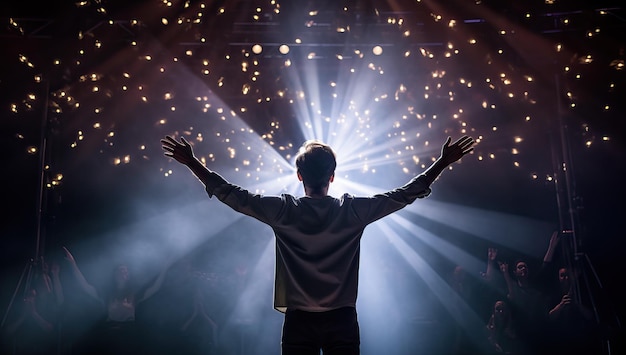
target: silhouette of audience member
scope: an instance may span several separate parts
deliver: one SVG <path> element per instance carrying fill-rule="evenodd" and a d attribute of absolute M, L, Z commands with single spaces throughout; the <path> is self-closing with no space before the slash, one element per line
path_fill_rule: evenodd
<path fill-rule="evenodd" d="M 450 286 L 456 293 L 459 297 L 459 301 L 464 303 L 471 308 L 474 312 L 479 313 L 480 306 L 483 295 L 480 294 L 480 284 L 476 282 L 477 276 L 472 276 L 464 269 L 458 265 L 453 269 L 448 282 Z M 475 336 L 470 334 L 451 317 L 448 321 L 451 333 L 451 339 L 447 344 L 450 348 L 452 352 L 456 354 L 465 352 L 478 351 L 476 347 Z"/>
<path fill-rule="evenodd" d="M 449 284 L 452 289 L 467 303 L 471 305 L 473 304 L 476 297 L 476 285 L 472 282 L 471 277 L 463 267 L 456 265 L 453 270 L 450 279 Z"/>
<path fill-rule="evenodd" d="M 547 282 L 547 276 L 558 241 L 558 232 L 554 232 L 550 240 L 549 244 L 540 266 L 533 275 L 526 260 L 519 259 L 515 261 L 513 271 L 509 272 L 508 262 L 500 262 L 500 268 L 507 286 L 507 298 L 511 307 L 512 318 L 519 338 L 529 352 L 536 354 L 546 351 L 548 338 L 546 336 L 546 332 L 548 308 L 546 298 L 548 289 Z"/>
<path fill-rule="evenodd" d="M 488 320 L 491 316 L 493 312 L 493 306 L 496 301 L 508 298 L 507 297 L 507 286 L 501 272 L 498 257 L 498 249 L 491 247 L 487 249 L 487 258 L 486 271 L 481 275 L 483 281 L 482 286 L 480 291 L 481 295 L 481 303 L 478 313 L 483 319 Z"/>
<path fill-rule="evenodd" d="M 594 346 L 593 342 L 595 330 L 593 324 L 593 313 L 588 307 L 584 305 L 578 292 L 577 282 L 579 278 L 576 271 L 571 271 L 571 268 L 565 267 L 560 267 L 556 273 L 557 278 L 556 286 L 548 297 L 549 312 L 548 313 L 548 319 L 551 354 L 593 353 Z M 553 235 L 555 245 L 559 243 L 560 237 Z"/>
<path fill-rule="evenodd" d="M 493 306 L 493 310 L 486 326 L 487 338 L 492 348 L 493 353 L 502 354 L 509 354 L 513 355 L 522 353 L 518 338 L 514 326 L 511 313 L 507 302 L 498 299 Z"/>
<path fill-rule="evenodd" d="M 218 354 L 218 323 L 212 315 L 211 300 L 223 307 L 224 301 L 210 298 L 214 295 L 215 275 L 198 268 L 192 256 L 186 256 L 177 262 L 172 268 L 160 294 L 156 299 L 158 303 L 151 308 L 158 308 L 157 312 L 148 310 L 156 320 L 150 323 L 157 323 L 158 327 L 151 326 L 156 338 L 152 343 L 155 347 L 150 354 L 170 354 L 174 353 L 189 354 Z"/>
<path fill-rule="evenodd" d="M 507 263 L 501 263 L 500 267 L 506 281 L 508 288 L 508 298 L 511 308 L 512 318 L 520 339 L 524 343 L 524 347 L 531 353 L 537 353 L 542 347 L 544 325 L 546 312 L 544 305 L 544 296 L 541 291 L 529 282 L 529 272 L 527 263 L 523 260 L 519 260 L 514 263 L 514 267 L 513 273 L 515 280 L 513 280 L 509 272 Z"/>
<path fill-rule="evenodd" d="M 57 352 L 58 342 L 58 321 L 60 308 L 64 300 L 63 291 L 59 277 L 59 266 L 55 262 L 49 267 L 43 257 L 33 265 L 32 277 L 25 293 L 16 317 L 3 330 L 4 343 L 2 352 L 18 355 L 50 354 Z M 7 345 L 11 349 L 6 349 Z"/>
<path fill-rule="evenodd" d="M 138 331 L 135 320 L 135 313 L 137 305 L 155 294 L 161 286 L 168 267 L 164 267 L 152 285 L 148 287 L 145 291 L 140 293 L 132 280 L 127 265 L 121 265 L 115 266 L 109 285 L 99 292 L 94 286 L 89 283 L 80 270 L 73 256 L 67 248 L 63 247 L 66 258 L 70 265 L 73 274 L 82 290 L 98 302 L 103 307 L 104 318 L 87 342 L 88 351 L 93 354 L 138 354 L 142 346 L 138 340 Z"/>
<path fill-rule="evenodd" d="M 216 323 L 208 314 L 205 308 L 205 301 L 202 288 L 197 287 L 192 295 L 192 305 L 193 309 L 190 315 L 184 321 L 179 330 L 181 338 L 179 350 L 186 354 L 217 354 L 218 344 L 218 327 Z"/>
<path fill-rule="evenodd" d="M 183 137 L 180 142 L 168 135 L 161 142 L 166 155 L 187 166 L 204 185 L 209 197 L 214 196 L 236 211 L 251 216 L 273 228 L 276 240 L 276 264 L 274 309 L 285 313 L 281 345 L 283 355 L 319 354 L 321 348 L 325 354 L 360 354 L 360 339 L 356 308 L 360 245 L 360 239 L 366 226 L 430 194 L 430 186 L 445 168 L 473 150 L 474 139 L 465 136 L 451 144 L 450 138 L 443 144 L 440 157 L 424 172 L 398 189 L 366 198 L 354 197 L 346 193 L 340 199 L 328 196 L 329 185 L 333 182 L 336 165 L 335 154 L 328 145 L 315 141 L 306 142 L 296 158 L 297 176 L 303 183 L 305 196 L 300 198 L 287 194 L 279 196 L 267 196 L 254 194 L 238 186 L 231 184 L 218 174 L 210 170 L 195 157 L 191 146 Z"/>

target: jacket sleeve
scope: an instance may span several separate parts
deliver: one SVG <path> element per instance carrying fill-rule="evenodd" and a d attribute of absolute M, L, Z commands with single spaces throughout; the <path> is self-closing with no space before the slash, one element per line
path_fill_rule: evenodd
<path fill-rule="evenodd" d="M 353 203 L 355 216 L 364 224 L 368 224 L 399 210 L 412 203 L 419 198 L 424 198 L 430 195 L 431 190 L 423 174 L 412 179 L 406 184 L 396 189 L 369 197 L 363 198 L 356 198 Z"/>

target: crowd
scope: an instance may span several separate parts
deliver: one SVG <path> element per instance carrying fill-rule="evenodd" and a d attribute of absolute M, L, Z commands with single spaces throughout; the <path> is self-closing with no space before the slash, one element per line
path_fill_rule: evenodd
<path fill-rule="evenodd" d="M 245 283 L 246 270 L 236 269 L 225 279 L 218 275 L 195 267 L 187 257 L 165 265 L 151 281 L 144 285 L 135 283 L 127 265 L 115 265 L 108 284 L 97 287 L 91 284 L 81 271 L 71 252 L 63 247 L 64 260 L 48 265 L 43 258 L 35 265 L 29 288 L 22 299 L 17 300 L 2 328 L 2 354 L 233 354 L 246 353 L 233 343 L 232 329 L 225 329 L 228 300 L 235 297 L 224 292 L 238 292 L 234 287 L 223 287 L 227 283 L 233 285 Z M 477 275 L 471 275 L 458 265 L 450 273 L 449 284 L 451 290 L 485 322 L 482 331 L 465 329 L 451 317 L 442 317 L 432 333 L 443 340 L 436 351 L 442 354 L 562 354 L 595 353 L 599 352 L 598 330 L 591 307 L 583 304 L 577 290 L 578 274 L 565 260 L 553 261 L 555 253 L 563 235 L 555 232 L 551 238 L 543 260 L 534 263 L 530 260 L 504 260 L 495 248 L 487 249 L 485 271 Z M 406 350 L 407 354 L 430 350 L 416 348 Z M 60 269 L 65 268 L 67 279 L 61 280 Z"/>
<path fill-rule="evenodd" d="M 597 322 L 590 306 L 586 305 L 580 292 L 579 278 L 580 274 L 570 260 L 563 258 L 558 262 L 553 259 L 563 234 L 555 231 L 551 237 L 543 260 L 532 261 L 522 258 L 511 261 L 500 259 L 497 248 L 488 248 L 486 271 L 473 280 L 467 277 L 459 277 L 459 266 L 454 272 L 451 285 L 461 296 L 486 322 L 482 338 L 477 341 L 469 337 L 476 337 L 476 332 L 468 334 L 461 329 L 457 333 L 451 353 L 460 354 L 482 353 L 505 354 L 583 354 L 600 353 L 602 350 Z"/>

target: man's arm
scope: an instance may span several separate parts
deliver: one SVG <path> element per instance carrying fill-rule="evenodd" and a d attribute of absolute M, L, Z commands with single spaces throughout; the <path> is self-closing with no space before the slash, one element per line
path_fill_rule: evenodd
<path fill-rule="evenodd" d="M 186 139 L 182 138 L 178 141 L 170 136 L 166 136 L 161 142 L 165 157 L 170 157 L 189 168 L 198 179 L 205 185 L 205 189 L 209 197 L 216 196 L 220 201 L 236 211 L 252 217 L 266 224 L 271 225 L 275 222 L 279 214 L 283 209 L 283 199 L 278 196 L 262 196 L 258 194 L 253 194 L 241 187 L 230 183 L 217 173 L 209 169 L 200 161 L 195 156 L 191 145 Z"/>
<path fill-rule="evenodd" d="M 430 186 L 444 170 L 449 165 L 459 160 L 465 155 L 469 153 L 473 150 L 473 146 L 475 142 L 470 136 L 463 136 L 450 145 L 451 137 L 448 137 L 442 147 L 440 156 L 423 174 L 425 177 L 425 182 Z"/>
<path fill-rule="evenodd" d="M 551 236 L 548 247 L 544 256 L 543 261 L 544 264 L 551 263 L 558 244 L 561 238 L 560 239 L 561 233 L 560 235 L 559 231 L 554 231 L 552 235 Z"/>
<path fill-rule="evenodd" d="M 226 180 L 218 174 L 210 170 L 199 160 L 194 155 L 192 147 L 189 142 L 182 137 L 180 142 L 176 141 L 172 136 L 167 136 L 163 139 L 161 139 L 162 146 L 165 155 L 174 159 L 180 163 L 188 167 L 192 172 L 205 186 L 211 197 L 213 194 L 213 189 L 223 184 L 227 184 Z"/>
<path fill-rule="evenodd" d="M 500 270 L 502 273 L 506 283 L 508 292 L 506 297 L 510 300 L 514 300 L 516 296 L 515 287 L 515 282 L 512 278 L 509 272 L 508 265 L 508 263 L 504 262 L 500 262 L 499 265 Z"/>
<path fill-rule="evenodd" d="M 172 264 L 174 259 L 170 257 L 170 260 L 166 261 L 164 265 L 159 274 L 153 283 L 146 289 L 141 298 L 136 302 L 138 303 L 142 302 L 153 296 L 153 295 L 159 291 L 167 275 L 167 272 Z"/>
<path fill-rule="evenodd" d="M 498 251 L 496 248 L 489 247 L 488 250 L 488 254 L 486 271 L 483 277 L 487 281 L 492 281 L 494 277 L 494 269 L 497 262 L 496 260 Z"/>

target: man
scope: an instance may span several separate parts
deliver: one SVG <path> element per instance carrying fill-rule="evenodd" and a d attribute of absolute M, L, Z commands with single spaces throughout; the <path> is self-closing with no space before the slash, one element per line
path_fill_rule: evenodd
<path fill-rule="evenodd" d="M 218 174 L 208 169 L 195 157 L 190 144 L 182 137 L 180 142 L 167 135 L 161 142 L 166 155 L 188 167 L 204 185 L 209 196 L 215 196 L 236 211 L 251 216 L 268 225 L 273 229 L 276 239 L 276 266 L 274 300 L 274 308 L 285 314 L 282 337 L 282 354 L 317 354 L 322 349 L 325 355 L 334 354 L 359 354 L 360 340 L 356 309 L 360 247 L 360 239 L 367 225 L 402 208 L 420 198 L 430 195 L 430 186 L 445 168 L 473 150 L 474 140 L 466 135 L 451 144 L 451 137 L 443 144 L 440 157 L 426 170 L 403 186 L 394 190 L 369 197 L 356 197 L 346 194 L 338 199 L 327 195 L 329 186 L 333 181 L 336 165 L 335 154 L 329 146 L 317 141 L 306 141 L 296 158 L 297 178 L 303 182 L 305 197 L 297 197 L 287 194 L 279 196 L 269 196 L 254 194 L 228 182 Z"/>

